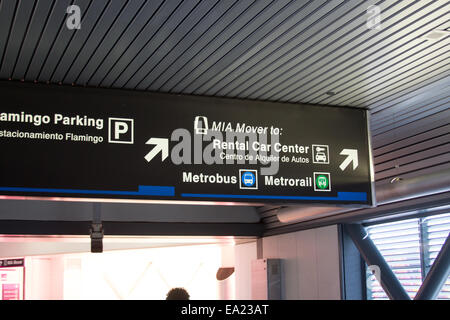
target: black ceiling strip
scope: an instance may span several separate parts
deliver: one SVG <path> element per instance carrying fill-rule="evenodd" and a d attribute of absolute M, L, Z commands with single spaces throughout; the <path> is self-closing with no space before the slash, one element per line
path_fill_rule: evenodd
<path fill-rule="evenodd" d="M 249 68 L 240 72 L 237 77 L 231 77 L 231 81 L 225 84 L 218 92 L 222 95 L 231 95 L 243 97 L 248 95 L 248 91 L 259 86 L 259 88 L 266 86 L 260 82 L 265 80 L 267 74 L 270 75 L 271 71 L 285 65 L 291 61 L 305 61 L 316 56 L 314 52 L 309 52 L 317 45 L 328 39 L 339 30 L 347 27 L 350 22 L 355 19 L 346 16 L 351 12 L 360 7 L 352 7 L 340 16 L 336 19 L 329 23 L 314 33 L 315 29 L 311 29 L 314 23 L 310 24 L 289 40 L 282 46 L 263 56 L 258 60 Z M 333 32 L 323 32 L 334 23 L 340 20 L 342 21 L 342 25 L 337 27 Z M 346 10 L 345 6 L 332 13 L 335 14 L 341 10 Z M 314 40 L 314 43 L 308 44 L 309 40 Z M 322 34 L 320 40 L 317 41 L 321 32 Z M 225 90 L 226 86 L 231 88 Z M 347 7 L 351 3 L 346 3 Z M 235 78 L 240 80 L 236 82 Z M 345 15 L 346 19 L 342 19 Z"/>
<path fill-rule="evenodd" d="M 360 51 L 352 54 L 348 54 L 360 46 L 356 42 L 361 36 L 361 34 L 371 34 L 369 29 L 365 27 L 365 21 L 363 24 L 354 28 L 346 34 L 346 35 L 357 30 L 364 30 L 364 32 L 349 39 L 342 43 L 335 51 L 337 51 L 341 48 L 346 48 L 350 45 L 347 50 L 335 57 L 336 60 L 343 56 L 344 60 L 339 64 L 342 64 L 347 61 L 355 61 L 357 56 L 362 53 Z M 288 80 L 296 79 L 296 81 L 293 85 L 289 85 L 290 90 L 282 94 L 280 93 L 286 90 L 284 88 L 264 98 L 267 99 L 289 101 L 298 101 L 300 93 L 290 97 L 288 96 L 296 93 L 303 84 L 299 85 L 300 80 L 296 78 L 301 72 L 297 71 L 291 76 L 283 80 L 282 85 Z M 323 74 L 328 75 L 337 72 L 335 65 L 329 66 L 326 64 L 320 64 L 318 68 L 317 68 L 309 74 L 319 73 L 313 78 L 308 80 L 310 83 L 316 79 L 320 78 Z M 371 40 L 380 38 L 383 33 L 391 29 L 405 19 L 397 19 L 394 23 L 386 27 L 385 25 L 380 32 L 369 36 L 364 42 L 367 42 Z M 387 38 L 393 36 L 393 33 L 398 33 L 401 29 L 390 33 L 385 37 L 377 40 L 373 46 L 378 43 L 382 43 Z M 386 25 L 386 21 L 396 17 L 398 13 L 396 12 L 389 16 L 383 18 L 383 24 Z M 389 10 L 389 8 L 397 5 L 398 2 L 383 10 L 385 11 Z M 409 3 L 403 10 L 413 5 L 413 3 Z M 345 35 L 343 39 L 348 39 Z M 367 14 L 364 11 L 362 15 Z M 328 69 L 323 69 L 324 67 L 328 67 Z M 413 15 L 411 13 L 407 16 Z M 306 78 L 304 76 L 300 79 Z M 415 12 L 419 10 L 418 8 Z M 319 70 L 324 70 L 319 72 Z"/>
<path fill-rule="evenodd" d="M 321 39 L 316 41 L 310 46 L 306 47 L 300 43 L 297 45 L 295 49 L 303 49 L 299 53 L 283 62 L 279 67 L 280 73 L 276 76 L 270 78 L 270 81 L 274 84 L 270 91 L 274 91 L 268 95 L 264 92 L 265 96 L 263 98 L 258 92 L 267 91 L 262 89 L 261 81 L 265 80 L 266 82 L 269 80 L 267 77 L 263 77 L 252 83 L 247 87 L 243 87 L 242 90 L 237 93 L 238 96 L 248 98 L 259 97 L 264 100 L 271 100 L 274 96 L 278 95 L 288 87 L 282 85 L 287 81 L 300 74 L 313 65 L 320 65 L 319 63 L 323 58 L 316 60 L 314 64 L 311 63 L 300 69 L 299 66 L 305 63 L 307 60 L 315 58 L 317 53 L 327 49 L 331 44 L 336 43 L 340 45 L 333 51 L 337 51 L 340 48 L 344 48 L 346 44 L 351 43 L 367 31 L 359 26 L 355 26 L 336 39 L 331 41 L 329 45 L 321 48 L 313 53 L 311 51 L 316 46 L 320 44 L 323 39 L 329 38 L 332 34 L 328 35 Z M 342 29 L 365 14 L 363 12 L 348 20 L 341 28 Z M 365 31 L 345 41 L 346 36 L 357 30 L 363 30 Z M 286 95 L 294 92 L 298 92 L 298 87 L 289 91 Z M 314 39 L 313 34 L 305 40 Z M 291 71 L 295 73 L 287 77 L 286 75 Z M 284 101 L 283 97 L 275 99 L 280 101 Z M 309 71 L 304 73 L 306 75 L 313 73 Z M 313 71 L 314 72 L 322 68 L 320 67 Z M 281 80 L 278 82 L 274 82 L 278 80 Z M 276 92 L 276 88 L 279 88 Z"/>
<path fill-rule="evenodd" d="M 376 41 L 369 47 L 374 48 L 380 44 L 381 48 L 377 48 L 377 52 L 392 44 L 390 43 L 384 44 L 386 39 L 388 39 L 394 35 L 399 33 L 406 28 L 414 24 L 416 20 L 400 28 L 395 27 L 427 6 L 426 5 L 401 18 L 398 18 L 398 12 L 396 12 L 387 17 L 383 17 L 383 24 L 384 26 L 380 32 L 381 33 L 376 33 L 364 41 L 368 42 L 372 40 Z M 341 63 L 348 61 L 352 61 L 354 66 L 357 56 L 361 55 L 360 52 L 353 54 L 353 56 L 348 56 L 347 53 L 352 51 L 358 46 L 354 46 L 354 47 L 343 54 L 348 57 Z M 293 97 L 285 98 L 285 100 L 294 101 L 305 97 L 298 95 Z M 401 9 L 404 11 L 414 5 L 416 3 L 411 3 Z M 388 21 L 393 17 L 393 23 L 386 27 L 386 21 Z M 386 34 L 382 34 L 389 29 L 392 29 L 396 31 Z M 329 69 L 325 71 L 324 70 L 323 74 L 328 74 L 332 70 Z M 386 12 L 389 8 L 387 8 L 382 11 Z M 315 78 L 315 79 L 320 78 L 321 74 Z M 401 1 L 396 3 L 402 3 Z M 393 7 L 394 5 L 390 6 Z"/>
<path fill-rule="evenodd" d="M 138 15 L 144 10 L 147 4 L 146 0 L 143 0 L 142 3 L 135 7 L 137 0 L 130 0 L 117 17 L 111 27 L 108 31 L 88 60 L 85 62 L 83 67 L 77 66 L 79 67 L 72 71 L 75 65 L 72 65 L 65 77 L 66 81 L 77 83 L 83 85 L 90 83 L 94 85 L 99 85 L 101 82 L 91 81 L 93 77 L 104 64 L 106 59 L 113 53 L 111 52 L 121 45 L 119 45 L 120 41 L 125 33 L 133 23 Z M 119 26 L 123 26 L 121 31 L 118 34 L 116 28 L 122 28 Z M 126 21 L 131 13 L 131 18 Z M 92 70 L 88 76 L 88 70 Z M 113 42 L 114 36 L 116 38 Z"/>
<path fill-rule="evenodd" d="M 154 86 L 156 81 L 160 80 L 160 77 L 164 75 L 167 71 L 178 59 L 186 54 L 189 54 L 189 50 L 194 50 L 193 47 L 197 44 L 200 39 L 204 38 L 205 34 L 216 24 L 237 4 L 239 0 L 236 0 L 230 5 L 222 1 L 218 1 L 218 6 L 213 7 L 202 19 L 208 20 L 208 16 L 211 15 L 210 20 L 214 20 L 206 26 L 205 30 L 198 32 L 193 32 L 193 35 L 197 34 L 196 38 L 190 41 L 192 42 L 184 48 L 180 47 L 181 50 L 178 52 L 172 51 L 178 55 L 173 57 L 169 54 L 153 69 L 145 76 L 146 86 L 145 90 L 152 90 L 151 86 Z M 224 7 L 223 12 L 216 11 L 216 8 L 222 6 Z M 166 62 L 163 65 L 163 61 L 168 59 L 169 56 L 172 61 L 170 62 Z M 198 24 L 199 30 L 203 27 L 200 23 Z M 156 69 L 160 70 L 156 72 L 152 71 Z M 152 79 L 148 79 L 151 75 Z M 218 10 L 222 9 L 220 7 Z"/>
<path fill-rule="evenodd" d="M 202 84 L 202 79 L 207 78 L 209 74 L 214 75 L 216 70 L 220 72 L 226 67 L 229 61 L 234 61 L 243 53 L 257 43 L 275 29 L 280 23 L 277 18 L 284 20 L 286 19 L 285 15 L 290 15 L 292 5 L 302 5 L 304 4 L 292 1 L 283 2 L 281 0 L 272 3 L 248 21 L 243 28 L 230 37 L 226 43 L 215 50 L 213 54 L 209 56 L 171 90 L 171 92 L 181 92 L 189 94 L 198 94 L 194 91 Z M 231 48 L 227 46 L 231 43 Z"/>
<path fill-rule="evenodd" d="M 178 10 L 185 5 L 190 5 L 193 3 L 183 0 L 177 4 L 174 8 L 172 7 L 166 12 L 163 11 L 163 16 L 158 16 L 159 20 L 161 17 L 163 21 L 159 21 L 156 25 L 157 20 L 151 21 L 149 25 L 155 24 L 154 29 L 155 30 L 151 30 L 151 36 L 146 39 L 144 43 L 139 44 L 139 50 L 133 52 L 133 57 L 128 62 L 123 64 L 121 71 L 117 73 L 115 77 L 107 86 L 111 87 L 120 88 L 124 88 L 125 84 L 123 79 L 120 78 L 125 77 L 127 72 L 128 74 L 129 69 L 139 56 L 144 50 L 154 39 L 159 37 L 160 30 L 164 30 L 160 33 L 164 34 L 166 24 L 171 18 L 173 16 L 177 14 L 183 14 L 182 10 L 178 11 Z M 165 9 L 162 5 L 160 10 Z M 199 2 L 197 0 L 195 5 Z M 121 81 L 121 83 L 117 82 Z"/>
<path fill-rule="evenodd" d="M 376 135 L 382 134 L 387 132 L 409 124 L 413 122 L 421 120 L 421 119 L 444 111 L 448 109 L 450 100 L 448 97 L 444 102 L 439 105 L 435 105 L 428 110 L 427 106 L 423 106 L 422 109 L 413 114 L 403 118 L 395 118 L 395 121 L 387 125 L 382 127 L 378 130 L 373 130 Z"/>
<path fill-rule="evenodd" d="M 210 27 L 208 31 L 199 39 L 199 43 L 195 44 L 196 51 L 193 50 L 184 55 L 179 56 L 180 61 L 176 60 L 177 63 L 173 63 L 166 71 L 166 72 L 160 75 L 164 77 L 163 79 L 156 79 L 158 82 L 149 89 L 155 91 L 168 92 L 173 85 L 176 84 L 177 78 L 179 78 L 181 72 L 189 72 L 185 69 L 191 68 L 195 64 L 202 63 L 197 61 L 200 59 L 198 55 L 205 52 L 210 53 L 207 48 L 213 45 L 219 38 L 225 34 L 227 29 L 232 28 L 237 21 L 257 5 L 261 5 L 262 1 L 259 2 L 255 1 L 252 2 L 248 1 L 238 1 L 235 7 L 225 13 L 217 23 Z M 220 20 L 232 20 L 227 23 Z"/>
<path fill-rule="evenodd" d="M 377 117 L 380 112 L 388 112 L 391 110 L 398 111 L 398 108 L 409 106 L 412 101 L 427 101 L 430 97 L 434 97 L 435 92 L 442 92 L 444 87 L 447 87 L 449 83 L 450 70 L 444 70 L 443 74 L 431 77 L 419 84 L 414 85 L 405 90 L 396 93 L 389 99 L 383 99 L 379 101 L 371 106 L 371 114 Z"/>
<path fill-rule="evenodd" d="M 16 69 L 16 68 L 23 45 L 27 35 L 30 29 L 32 18 L 35 12 L 36 8 L 38 2 L 36 1 L 32 3 L 31 7 L 27 7 L 27 8 L 31 8 L 28 12 L 24 13 L 27 17 L 28 15 L 26 26 L 23 30 L 23 31 L 16 35 L 16 37 L 20 36 L 21 40 L 20 45 L 15 53 L 14 52 L 15 57 L 15 61 L 12 67 L 13 68 L 8 71 L 10 79 L 11 78 L 13 78 L 14 73 Z M 29 4 L 31 2 L 25 2 L 21 1 L 19 5 L 24 3 L 28 3 Z M 25 16 L 22 18 L 25 19 Z"/>
<path fill-rule="evenodd" d="M 70 68 L 64 73 L 64 83 L 69 84 L 74 83 L 82 68 L 86 66 L 87 63 L 109 29 L 113 21 L 112 20 L 123 7 L 126 2 L 123 0 L 110 1 L 107 5 L 101 7 L 101 9 L 95 9 L 92 13 L 96 13 L 95 26 L 91 28 L 91 31 L 86 39 L 86 41 L 82 48 L 72 62 Z"/>
<path fill-rule="evenodd" d="M 165 20 L 151 38 L 139 51 L 133 59 L 133 60 L 127 67 L 115 82 L 114 85 L 121 88 L 134 89 L 135 84 L 130 84 L 131 79 L 137 76 L 140 70 L 145 63 L 149 55 L 152 57 L 155 53 L 164 43 L 168 39 L 169 39 L 191 13 L 202 1 L 197 0 L 195 1 L 183 1 Z M 173 28 L 167 27 L 173 25 Z"/>
<path fill-rule="evenodd" d="M 207 5 L 214 4 L 207 10 L 210 11 L 218 3 L 210 1 L 208 2 L 203 1 L 199 1 L 188 11 L 180 21 L 177 21 L 176 27 L 166 36 L 164 40 L 160 40 L 156 47 L 154 49 L 154 43 L 152 46 L 152 52 L 141 62 L 138 64 L 140 65 L 135 72 L 132 73 L 128 79 L 124 82 L 123 87 L 137 89 L 138 85 L 144 78 L 142 77 L 136 81 L 132 84 L 129 83 L 143 70 L 150 60 L 150 59 L 155 60 L 155 56 L 160 49 L 170 40 L 172 48 L 168 51 L 164 51 L 164 55 L 168 54 L 177 46 L 179 42 L 183 40 L 186 36 L 186 35 L 202 20 L 198 18 L 204 15 L 197 14 L 199 15 L 194 14 L 196 10 L 206 3 Z M 199 19 L 195 23 L 187 27 L 186 32 L 184 29 L 184 35 L 179 39 L 175 41 L 171 42 L 171 37 L 180 29 L 182 29 L 183 25 L 191 16 L 195 16 L 196 19 Z M 149 42 L 143 49 L 142 53 L 146 52 L 145 48 L 152 42 Z"/>
<path fill-rule="evenodd" d="M 395 59 L 410 51 L 417 55 L 418 51 L 412 51 L 428 41 L 424 40 L 423 41 L 404 51 L 399 52 L 389 60 L 384 60 L 377 58 L 371 61 L 365 60 L 366 65 L 370 65 L 372 67 L 368 69 L 361 66 L 355 70 L 348 71 L 350 72 L 343 73 L 341 77 L 335 80 L 337 82 L 351 75 L 354 77 L 346 80 L 344 87 L 337 85 L 334 87 L 322 87 L 304 98 L 311 99 L 311 95 L 313 100 L 319 98 L 314 95 L 326 89 L 333 92 L 338 92 L 338 96 L 337 98 L 341 99 L 353 93 L 362 87 L 354 88 L 355 84 L 351 82 L 357 80 L 361 83 L 366 83 L 363 81 L 371 81 L 373 75 L 370 74 L 371 71 L 379 68 L 384 65 L 385 66 L 382 70 L 377 70 L 377 77 L 384 72 L 391 72 L 390 70 L 393 66 L 392 61 L 396 60 L 395 66 L 400 65 L 402 61 L 408 61 L 411 56 L 407 56 L 400 60 Z M 336 101 L 334 96 L 328 96 L 316 101 L 320 104 L 327 103 L 330 101 Z M 405 44 L 401 44 L 383 55 L 384 56 L 403 48 Z M 360 60 L 356 61 L 354 65 L 357 65 L 365 59 L 361 58 Z M 353 87 L 353 91 L 346 91 Z M 379 61 L 380 63 L 376 64 L 374 63 Z M 341 91 L 345 94 L 339 94 Z M 357 71 L 361 71 L 360 73 L 356 73 Z"/>
<path fill-rule="evenodd" d="M 250 80 L 261 70 L 266 68 L 260 64 L 269 64 L 279 60 L 283 60 L 285 56 L 299 47 L 298 45 L 292 46 L 296 40 L 316 23 L 321 21 L 324 16 L 319 17 L 316 21 L 300 30 L 296 30 L 309 19 L 312 19 L 319 9 L 325 8 L 328 3 L 320 5 L 316 8 L 307 8 L 311 4 L 317 5 L 314 1 L 308 1 L 296 14 L 297 22 L 279 35 L 273 35 L 271 31 L 270 36 L 274 38 L 262 48 L 249 57 L 244 61 L 232 69 L 228 70 L 222 75 L 220 73 L 216 76 L 217 80 L 208 82 L 209 86 L 203 90 L 208 95 L 234 95 L 232 91 L 242 87 L 244 83 Z M 314 34 L 316 34 L 329 27 L 334 21 L 327 24 Z M 331 10 L 338 8 L 343 4 L 348 4 L 344 2 Z M 253 47 L 246 51 L 254 49 Z M 278 43 L 283 40 L 282 44 Z M 217 78 L 220 74 L 221 78 Z"/>
<path fill-rule="evenodd" d="M 169 1 L 165 0 L 158 8 L 157 11 L 153 12 L 151 17 L 138 35 L 123 54 L 121 59 L 117 60 L 113 68 L 109 71 L 107 76 L 102 81 L 102 85 L 106 87 L 120 87 L 115 84 L 122 75 L 133 62 L 136 57 L 151 40 L 161 28 L 163 21 L 167 21 L 167 17 L 172 15 L 183 2 L 178 2 L 175 6 L 173 1 Z M 124 56 L 127 59 L 123 59 Z"/>
<path fill-rule="evenodd" d="M 264 25 L 260 26 L 257 30 L 245 38 L 229 51 L 224 54 L 222 58 L 218 60 L 200 75 L 198 79 L 202 78 L 201 83 L 197 84 L 188 91 L 195 93 L 200 92 L 208 92 L 212 86 L 216 85 L 216 83 L 222 79 L 214 80 L 215 78 L 227 69 L 229 63 L 223 63 L 221 68 L 219 68 L 215 65 L 220 63 L 222 59 L 228 59 L 229 61 L 233 61 L 237 60 L 254 48 L 255 44 L 258 44 L 267 37 L 271 36 L 275 31 L 290 21 L 294 24 L 279 35 L 274 37 L 261 51 L 277 40 L 296 26 L 302 23 L 304 19 L 310 17 L 320 9 L 326 6 L 326 2 L 320 5 L 304 17 L 300 19 L 299 14 L 301 14 L 303 9 L 314 1 L 310 1 L 306 3 L 297 3 L 301 7 L 287 8 L 291 3 L 282 8 L 273 16 L 266 21 L 265 24 L 272 19 L 277 20 L 277 25 L 273 27 L 264 34 L 260 35 L 258 39 L 252 40 L 252 35 L 264 27 Z M 285 9 L 287 12 L 288 16 L 278 23 L 279 19 L 275 19 L 277 15 L 281 14 Z M 192 85 L 197 80 L 196 78 L 193 82 L 186 87 L 194 86 Z M 318 23 L 321 19 L 317 19 L 314 23 Z M 207 88 L 201 88 L 208 84 Z M 340 3 L 335 9 L 342 5 Z M 203 75 L 205 74 L 209 74 L 205 77 Z M 294 17 L 298 19 L 293 20 Z"/>
<path fill-rule="evenodd" d="M 418 103 L 411 103 L 411 107 L 398 110 L 397 111 L 392 108 L 391 107 L 393 114 L 383 113 L 376 116 L 372 115 L 371 124 L 371 131 L 374 132 L 385 126 L 390 124 L 390 122 L 394 122 L 397 119 L 402 119 L 416 114 L 421 112 L 422 109 L 426 111 L 433 108 L 437 108 L 441 105 L 445 105 L 450 98 L 450 82 L 448 88 L 448 89 L 429 100 L 429 102 L 425 104 L 423 101 L 418 101 Z"/>
<path fill-rule="evenodd" d="M 163 91 L 172 92 L 179 92 L 179 89 L 176 89 L 177 86 L 181 86 L 181 83 L 201 66 L 205 63 L 206 60 L 216 53 L 222 48 L 223 44 L 228 42 L 236 36 L 241 31 L 265 11 L 274 3 L 273 0 L 267 3 L 263 1 L 255 1 L 228 24 L 224 26 L 226 27 L 206 44 L 193 59 L 187 61 L 176 75 L 178 77 L 172 77 L 173 81 L 170 79 L 159 88 Z M 209 47 L 213 50 L 204 50 Z M 248 19 L 243 19 L 249 15 Z M 183 70 L 183 74 L 179 73 Z M 224 40 L 220 37 L 226 38 Z M 222 45 L 216 45 L 220 43 Z M 189 66 L 186 69 L 185 66 Z"/>
<path fill-rule="evenodd" d="M 147 78 L 160 64 L 166 57 L 171 55 L 182 42 L 189 36 L 193 33 L 193 30 L 202 24 L 203 20 L 212 12 L 220 2 L 220 0 L 218 0 L 203 14 L 198 16 L 196 22 L 192 24 L 192 25 L 184 35 L 177 40 L 172 46 L 169 50 L 165 51 L 160 55 L 159 59 L 154 59 L 149 63 L 150 58 L 154 55 L 161 46 L 168 43 L 162 43 L 152 54 L 148 57 L 139 70 L 139 72 L 143 71 L 143 75 L 140 80 L 137 80 L 135 85 L 131 85 L 135 89 L 147 89 L 149 85 L 142 83 L 147 80 Z M 178 28 L 182 27 L 181 23 L 176 27 Z M 194 9 L 189 13 L 192 14 Z M 167 42 L 169 38 L 164 41 Z M 204 4 L 206 2 L 200 2 Z M 144 70 L 148 68 L 150 70 Z M 131 80 L 130 78 L 127 83 Z M 186 20 L 184 18 L 183 22 Z M 147 67 L 148 63 L 150 65 Z M 137 76 L 135 74 L 133 77 Z M 188 16 L 185 17 L 188 18 Z"/>
<path fill-rule="evenodd" d="M 25 76 L 29 69 L 37 47 L 39 43 L 49 19 L 52 9 L 55 3 L 55 0 L 49 1 L 41 0 L 37 2 L 37 7 L 33 15 L 30 28 L 30 32 L 27 32 L 24 44 L 19 55 L 17 65 L 13 74 L 13 79 L 21 80 L 25 80 Z"/>
<path fill-rule="evenodd" d="M 50 82 L 62 82 L 62 78 L 55 80 L 54 77 L 55 73 L 57 70 L 69 47 L 71 47 L 73 41 L 80 29 L 76 29 L 71 32 L 70 39 L 68 40 L 64 49 L 59 56 L 58 60 L 54 66 L 52 71 L 49 70 L 49 76 L 46 76 L 47 79 L 50 79 Z M 82 27 L 86 22 L 85 20 L 86 20 L 89 14 L 89 10 L 94 2 L 96 4 L 100 3 L 100 1 L 89 1 L 88 4 L 81 17 L 81 21 L 80 23 Z M 107 2 L 105 6 L 103 6 L 102 13 L 103 13 L 110 2 L 112 0 L 107 0 Z M 96 22 L 93 27 L 89 29 L 89 34 L 91 34 L 95 28 Z M 75 56 L 79 53 L 77 51 L 77 53 Z M 98 19 L 97 17 L 97 21 L 98 23 Z"/>
<path fill-rule="evenodd" d="M 412 134 L 409 136 L 397 139 L 395 137 L 390 139 L 385 139 L 385 137 L 380 137 L 381 141 L 374 151 L 374 155 L 386 154 L 395 150 L 402 147 L 407 147 L 412 146 L 416 143 L 424 142 L 434 137 L 437 137 L 444 134 L 448 134 L 450 131 L 450 125 L 447 123 L 443 123 L 443 124 L 432 126 L 420 132 Z"/>
<path fill-rule="evenodd" d="M 393 44 L 397 44 L 397 42 L 388 43 L 384 44 L 384 40 L 390 38 L 388 37 L 392 37 L 393 34 L 389 34 L 388 36 L 376 42 L 377 43 L 372 46 L 374 46 L 379 43 L 384 45 L 378 49 L 377 50 L 376 52 L 378 52 L 393 45 Z M 339 100 L 341 96 L 332 96 L 334 97 L 329 97 L 326 99 L 330 100 L 326 103 L 336 103 L 338 104 L 343 103 Z M 370 62 L 363 58 L 358 60 L 356 60 L 356 55 L 354 61 L 355 62 L 351 65 L 361 65 L 361 61 L 365 65 L 370 64 L 368 63 Z M 401 43 L 399 46 L 388 52 L 391 52 L 395 50 L 404 46 L 404 45 L 414 41 L 417 40 L 417 37 L 412 38 L 406 42 Z M 399 29 L 398 30 L 397 28 L 395 33 L 398 33 L 404 29 L 409 26 L 412 26 L 415 22 L 420 21 L 422 20 L 418 19 Z M 353 69 L 348 70 L 348 68 L 346 68 L 345 72 L 346 72 L 345 76 L 347 76 L 347 74 L 351 74 L 355 73 Z M 431 21 L 429 21 L 425 20 L 426 24 L 429 24 L 435 21 L 441 17 L 439 17 Z M 417 30 L 421 28 L 422 27 L 419 27 L 414 30 L 408 33 L 408 35 L 413 34 Z M 372 63 L 377 60 L 384 57 L 387 53 L 379 57 L 378 57 L 372 61 Z M 359 68 L 355 70 L 362 70 L 365 74 L 366 70 L 360 67 Z M 308 99 L 311 101 L 308 96 L 303 96 L 300 98 L 304 99 Z M 328 90 L 335 91 L 335 87 Z M 391 60 L 387 61 L 392 63 L 393 59 Z M 316 103 L 320 103 L 322 102 L 314 101 Z M 406 37 L 404 36 L 403 35 L 402 39 Z M 325 99 L 320 100 L 323 102 Z M 403 21 L 405 19 L 403 19 L 399 21 Z M 394 26 L 398 23 L 396 23 L 392 26 Z M 425 41 L 424 39 L 422 42 Z M 329 76 L 327 79 L 330 78 Z M 325 81 L 326 79 L 322 80 Z M 344 91 L 343 89 L 340 90 Z M 311 99 L 314 100 L 315 98 Z M 433 11 L 434 12 L 437 10 Z M 340 79 L 336 80 L 337 81 Z"/>
<path fill-rule="evenodd" d="M 449 133 L 438 137 L 433 138 L 424 142 L 415 144 L 411 147 L 402 148 L 388 153 L 386 155 L 377 157 L 374 158 L 374 164 L 377 165 L 383 164 L 393 160 L 394 159 L 407 156 L 412 155 L 418 152 L 423 151 L 444 145 L 450 143 L 450 131 Z"/>
<path fill-rule="evenodd" d="M 398 70 L 393 70 L 391 74 L 386 75 L 388 78 L 383 81 L 375 86 L 366 88 L 366 96 L 355 99 L 356 96 L 349 98 L 343 102 L 343 105 L 351 103 L 356 104 L 367 105 L 370 103 L 367 101 L 376 101 L 382 99 L 392 90 L 401 86 L 394 87 L 389 81 L 393 81 L 393 79 L 400 78 L 393 82 L 396 84 L 406 79 L 407 80 L 409 79 L 411 74 L 413 74 L 415 78 L 414 80 L 417 81 L 423 76 L 428 76 L 431 74 L 430 70 L 434 65 L 439 65 L 439 69 L 446 60 L 444 55 L 450 51 L 446 51 L 443 55 L 444 57 L 440 57 L 439 55 L 432 56 L 429 60 L 423 61 L 420 63 L 414 64 L 408 69 L 401 72 L 394 73 Z M 438 48 L 437 51 L 441 51 L 445 48 Z M 413 81 L 408 81 L 409 86 Z M 369 90 L 373 90 L 375 92 L 370 93 Z M 421 76 L 418 76 L 422 73 L 426 73 Z M 438 61 L 433 61 L 433 60 L 441 59 Z M 374 89 L 380 86 L 382 88 Z M 372 81 L 376 81 L 374 78 Z M 350 99 L 353 99 L 350 103 Z M 418 58 L 423 59 L 424 57 Z"/>
<path fill-rule="evenodd" d="M 133 23 L 129 24 L 117 42 L 118 46 L 111 49 L 111 50 L 96 70 L 91 75 L 87 83 L 92 84 L 108 86 L 104 83 L 110 74 L 123 59 L 127 59 L 131 54 L 129 51 L 135 42 L 147 28 L 150 23 L 166 2 L 166 0 L 162 0 L 157 5 L 153 2 L 146 1 L 145 6 L 140 10 L 133 20 Z M 110 77 L 109 84 L 116 79 L 115 77 Z M 147 10 L 151 4 L 154 9 Z M 150 10 L 150 15 L 148 18 L 146 15 Z"/>
<path fill-rule="evenodd" d="M 9 0 L 5 0 L 2 2 L 1 13 L 6 16 L 0 15 L 0 25 L 2 30 L 3 28 L 4 32 L 2 39 L 0 37 L 0 49 L 1 53 L 0 64 L 0 70 L 2 69 L 5 62 L 5 57 L 7 50 L 8 45 L 16 14 L 19 3 L 18 1 L 12 1 L 6 2 Z M 11 21 L 8 23 L 8 19 Z M 11 4 L 14 3 L 14 5 Z"/>
<path fill-rule="evenodd" d="M 56 1 L 57 6 L 53 7 L 52 14 L 51 14 L 53 19 L 48 20 L 54 23 L 58 26 L 58 32 L 55 34 L 53 34 L 53 40 L 50 38 L 45 40 L 50 42 L 46 43 L 41 43 L 43 52 L 41 52 L 42 56 L 38 57 L 35 55 L 32 62 L 37 61 L 33 64 L 34 70 L 34 80 L 39 80 L 42 71 L 50 54 L 54 51 L 54 45 L 58 38 L 60 34 L 61 30 L 63 30 L 66 19 L 66 8 L 71 5 L 75 2 L 75 0 L 65 1 L 61 1 Z M 49 79 L 42 80 L 49 82 Z M 54 30 L 49 30 L 49 34 L 51 32 Z M 48 45 L 47 48 L 43 46 Z M 45 49 L 46 53 L 43 53 Z"/>
<path fill-rule="evenodd" d="M 394 96 L 396 94 L 390 92 L 397 92 L 407 90 L 412 83 L 417 84 L 423 83 L 423 80 L 436 76 L 441 76 L 447 73 L 447 68 L 450 64 L 449 60 L 443 57 L 441 61 L 436 62 L 433 66 L 436 65 L 438 66 L 434 69 L 430 70 L 431 67 L 425 68 L 420 71 L 424 71 L 423 75 L 418 76 L 414 74 L 414 81 L 408 81 L 401 85 L 388 87 L 386 93 L 380 96 L 376 96 L 376 97 L 370 100 L 365 102 L 367 104 L 372 104 L 372 102 L 368 102 L 375 100 L 374 103 L 383 99 Z M 449 62 L 445 64 L 442 62 Z M 405 80 L 409 80 L 406 77 Z M 398 91 L 394 90 L 398 88 Z"/>
<path fill-rule="evenodd" d="M 114 12 L 114 16 L 115 16 L 113 20 L 110 24 L 108 28 L 101 37 L 95 44 L 95 49 L 92 50 L 83 66 L 78 73 L 75 79 L 74 83 L 77 83 L 80 76 L 85 70 L 89 64 L 92 58 L 99 49 L 115 24 L 117 20 L 125 9 L 128 3 L 128 0 L 123 2 L 123 3 L 118 12 Z M 114 0 L 109 3 L 107 7 L 103 10 L 93 28 L 92 29 L 94 30 L 100 22 L 106 17 L 113 14 L 107 10 L 111 8 L 108 6 L 118 0 Z M 88 38 L 87 38 L 83 47 L 86 48 L 88 42 L 93 42 L 91 38 L 92 31 Z M 73 64 L 72 64 L 68 70 L 72 70 Z M 67 77 L 67 73 L 64 76 L 65 79 Z M 114 8 L 110 10 L 115 10 Z"/>
<path fill-rule="evenodd" d="M 207 223 L 141 222 L 122 222 L 102 221 L 103 231 L 106 236 L 112 235 L 127 236 L 241 236 L 261 237 L 264 231 L 264 225 L 261 223 Z M 91 221 L 47 221 L 25 220 L 0 220 L 0 234 L 11 235 L 90 235 Z"/>

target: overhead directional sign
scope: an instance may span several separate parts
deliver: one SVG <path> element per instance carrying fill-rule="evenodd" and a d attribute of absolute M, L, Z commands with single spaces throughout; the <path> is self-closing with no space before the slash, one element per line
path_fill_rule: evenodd
<path fill-rule="evenodd" d="M 369 206 L 373 204 L 370 148 L 366 110 L 340 107 L 249 101 L 243 100 L 96 89 L 1 83 L 0 90 L 2 101 L 0 108 L 0 195 L 6 196 L 68 198 L 79 200 L 99 199 L 208 202 L 223 203 L 321 203 L 339 205 Z"/>

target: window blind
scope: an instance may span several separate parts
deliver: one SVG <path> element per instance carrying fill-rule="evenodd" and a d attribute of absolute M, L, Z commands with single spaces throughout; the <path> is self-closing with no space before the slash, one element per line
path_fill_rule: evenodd
<path fill-rule="evenodd" d="M 428 272 L 448 235 L 450 230 L 450 213 L 448 214 L 438 215 L 425 218 L 419 218 L 403 220 L 384 224 L 372 225 L 366 228 L 369 236 L 375 244 L 382 255 L 407 292 L 409 296 L 413 299 L 420 287 L 424 278 Z M 366 273 L 367 295 L 368 299 L 381 300 L 388 299 L 388 297 L 374 275 L 367 268 Z M 439 294 L 438 299 L 450 299 L 450 276 Z"/>

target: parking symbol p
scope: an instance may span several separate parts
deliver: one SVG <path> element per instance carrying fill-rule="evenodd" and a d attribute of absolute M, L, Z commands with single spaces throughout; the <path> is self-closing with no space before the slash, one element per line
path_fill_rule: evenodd
<path fill-rule="evenodd" d="M 109 127 L 108 142 L 111 143 L 134 144 L 134 119 L 118 118 L 109 118 Z"/>

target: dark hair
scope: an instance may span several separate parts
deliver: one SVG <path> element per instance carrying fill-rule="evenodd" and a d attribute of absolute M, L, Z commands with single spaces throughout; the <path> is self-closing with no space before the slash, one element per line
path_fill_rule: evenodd
<path fill-rule="evenodd" d="M 187 291 L 183 288 L 172 288 L 167 294 L 166 300 L 189 300 L 190 296 Z"/>

